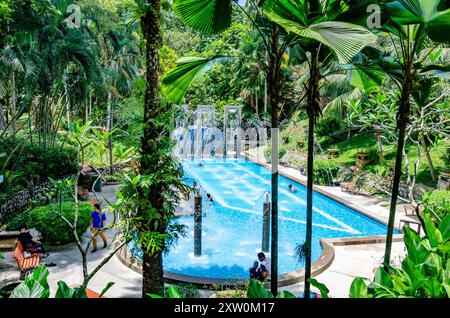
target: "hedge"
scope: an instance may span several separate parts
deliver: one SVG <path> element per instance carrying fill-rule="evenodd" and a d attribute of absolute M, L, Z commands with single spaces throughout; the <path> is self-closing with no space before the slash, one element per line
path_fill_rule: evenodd
<path fill-rule="evenodd" d="M 74 241 L 71 229 L 63 219 L 57 215 L 59 204 L 50 204 L 52 205 L 43 206 L 35 208 L 29 212 L 21 214 L 8 223 L 7 230 L 12 231 L 18 230 L 22 224 L 29 228 L 33 228 L 41 233 L 43 242 L 49 245 L 54 246 L 63 245 Z M 93 207 L 91 203 L 85 202 L 79 202 L 78 204 L 79 210 L 77 232 L 79 236 L 83 235 L 89 226 Z M 72 222 L 74 218 L 74 202 L 62 202 L 62 214 L 68 221 Z"/>

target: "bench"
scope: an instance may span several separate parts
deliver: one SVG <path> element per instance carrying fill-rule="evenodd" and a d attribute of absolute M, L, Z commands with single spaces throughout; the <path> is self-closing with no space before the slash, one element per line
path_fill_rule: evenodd
<path fill-rule="evenodd" d="M 87 298 L 100 298 L 100 297 L 100 294 L 88 288 L 85 289 L 85 290 Z M 73 284 L 68 287 L 72 288 L 77 288 L 81 285 Z M 107 297 L 103 296 L 101 298 L 105 298 Z"/>
<path fill-rule="evenodd" d="M 38 253 L 33 253 L 30 257 L 26 258 L 23 255 L 23 254 L 25 250 L 21 242 L 19 241 L 16 246 L 13 256 L 16 261 L 19 268 L 20 268 L 21 272 L 26 272 L 26 271 L 34 269 L 38 267 L 40 262 L 40 254 Z"/>
<path fill-rule="evenodd" d="M 100 294 L 96 292 L 91 290 L 88 288 L 85 289 L 87 297 L 88 298 L 100 298 Z M 104 296 L 101 297 L 104 298 Z"/>

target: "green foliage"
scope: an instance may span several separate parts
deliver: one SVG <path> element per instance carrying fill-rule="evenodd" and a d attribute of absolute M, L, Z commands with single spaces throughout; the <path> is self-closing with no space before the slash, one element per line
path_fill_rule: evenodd
<path fill-rule="evenodd" d="M 176 62 L 179 58 L 173 49 L 165 45 L 163 46 L 162 46 L 159 52 L 160 56 L 160 60 L 161 72 L 162 74 L 166 74 L 168 72 L 176 66 Z"/>
<path fill-rule="evenodd" d="M 337 175 L 340 167 L 336 162 L 326 159 L 320 159 L 318 158 L 314 160 L 314 167 L 313 171 L 314 175 L 314 183 L 321 185 L 328 185 L 333 184 L 334 179 Z"/>
<path fill-rule="evenodd" d="M 48 205 L 35 208 L 28 212 L 21 214 L 8 223 L 7 228 L 9 230 L 18 230 L 21 225 L 24 224 L 29 228 L 34 228 L 40 232 L 45 243 L 53 246 L 62 245 L 72 242 L 74 239 L 70 228 L 66 222 L 59 216 L 61 210 L 61 215 L 71 222 L 73 221 L 75 213 L 74 202 L 63 202 L 61 205 L 55 204 Z M 83 235 L 89 226 L 90 223 L 91 213 L 93 209 L 92 204 L 87 202 L 79 202 L 78 205 L 79 210 L 77 232 L 79 236 Z"/>
<path fill-rule="evenodd" d="M 340 131 L 340 123 L 339 119 L 334 116 L 330 115 L 327 115 L 316 122 L 315 130 L 317 134 L 317 135 L 322 137 L 325 136 L 329 137 L 333 136 L 336 132 Z"/>
<path fill-rule="evenodd" d="M 49 272 L 45 264 L 38 267 L 32 274 L 27 276 L 23 282 L 14 289 L 10 297 L 11 298 L 50 298 L 50 288 L 47 280 L 49 275 Z M 63 281 L 57 282 L 58 288 L 54 297 L 55 298 L 87 298 L 86 291 L 82 287 L 71 288 Z M 115 284 L 110 281 L 100 294 L 100 298 Z"/>
<path fill-rule="evenodd" d="M 211 68 L 212 63 L 216 62 L 223 58 L 223 56 L 212 56 L 207 58 L 195 57 L 189 57 L 178 59 L 176 67 L 166 74 L 162 80 L 162 90 L 168 100 L 175 104 L 181 104 L 187 91 L 194 79 L 207 70 Z"/>
<path fill-rule="evenodd" d="M 329 294 L 329 289 L 323 284 L 319 282 L 315 279 L 311 278 L 309 278 L 309 283 L 310 281 L 311 286 L 313 286 L 319 289 L 321 297 L 324 298 L 329 298 L 328 292 Z"/>
<path fill-rule="evenodd" d="M 188 298 L 188 297 L 187 293 L 186 296 L 181 289 L 178 286 L 172 285 L 167 288 L 166 294 L 164 298 Z M 164 297 L 154 294 L 147 294 L 152 298 L 162 298 Z"/>
<path fill-rule="evenodd" d="M 319 20 L 319 23 L 314 19 L 309 19 L 308 14 L 309 10 L 305 1 L 264 1 L 264 10 L 268 18 L 282 27 L 287 31 L 294 33 L 302 37 L 319 42 L 331 49 L 338 59 L 340 63 L 345 64 L 351 61 L 358 52 L 368 44 L 376 42 L 376 36 L 363 27 L 345 22 L 335 21 L 331 21 L 332 18 L 326 17 L 330 20 Z"/>
<path fill-rule="evenodd" d="M 10 19 L 11 17 L 11 10 L 8 4 L 8 1 L 2 0 L 0 2 L 0 22 L 6 21 Z"/>
<path fill-rule="evenodd" d="M 265 158 L 268 163 L 271 163 L 272 149 L 270 146 L 268 146 L 263 149 Z M 288 149 L 284 146 L 281 146 L 279 149 L 279 158 L 281 158 L 286 154 L 287 150 Z"/>
<path fill-rule="evenodd" d="M 289 292 L 285 291 L 280 291 L 277 296 L 278 297 L 274 297 L 272 293 L 268 289 L 264 288 L 263 283 L 258 281 L 258 280 L 251 279 L 249 282 L 247 293 L 247 297 L 250 298 L 296 298 L 296 296 Z"/>
<path fill-rule="evenodd" d="M 207 34 L 219 33 L 225 30 L 231 25 L 232 1 L 228 0 L 178 0 L 174 2 L 174 11 L 186 24 L 194 29 Z"/>
<path fill-rule="evenodd" d="M 450 190 L 436 190 L 424 194 L 421 199 L 425 207 L 425 213 L 429 213 L 433 220 L 437 225 L 450 214 Z"/>
<path fill-rule="evenodd" d="M 50 294 L 49 286 L 47 280 L 49 273 L 48 268 L 44 265 L 40 265 L 33 273 L 32 275 L 27 276 L 23 282 L 13 290 L 10 298 L 48 298 Z"/>
<path fill-rule="evenodd" d="M 0 158 L 0 173 L 5 174 L 5 183 L 0 185 L 0 201 L 9 195 L 11 195 L 22 189 L 27 187 L 29 182 L 37 183 L 47 181 L 49 177 L 56 178 L 72 174 L 77 171 L 76 154 L 76 150 L 72 147 L 67 146 L 63 147 L 59 145 L 48 147 L 33 143 L 19 141 L 19 139 L 10 138 L 0 140 L 0 147 L 1 151 L 6 153 L 5 157 Z"/>
<path fill-rule="evenodd" d="M 403 261 L 400 269 L 389 267 L 387 270 L 381 266 L 377 271 L 374 279 L 368 287 L 362 278 L 356 278 L 351 285 L 350 294 L 350 298 L 397 298 L 402 297 L 425 298 L 450 298 L 450 216 L 447 216 L 437 228 L 429 215 L 423 213 L 422 217 L 425 228 L 426 236 L 422 238 L 415 231 L 408 227 L 405 228 L 404 239 L 407 249 L 407 255 Z"/>
<path fill-rule="evenodd" d="M 444 166 L 448 168 L 446 169 L 450 169 L 450 145 L 447 145 L 445 150 L 442 155 L 443 163 L 444 161 Z"/>

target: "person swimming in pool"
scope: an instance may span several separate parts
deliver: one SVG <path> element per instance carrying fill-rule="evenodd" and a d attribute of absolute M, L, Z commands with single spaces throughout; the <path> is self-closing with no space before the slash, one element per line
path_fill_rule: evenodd
<path fill-rule="evenodd" d="M 297 190 L 295 187 L 294 188 L 292 184 L 289 184 L 288 187 L 290 191 L 290 192 L 294 193 L 298 191 Z"/>
<path fill-rule="evenodd" d="M 200 187 L 195 180 L 194 182 L 193 180 L 192 187 L 192 192 L 196 195 L 200 195 Z"/>

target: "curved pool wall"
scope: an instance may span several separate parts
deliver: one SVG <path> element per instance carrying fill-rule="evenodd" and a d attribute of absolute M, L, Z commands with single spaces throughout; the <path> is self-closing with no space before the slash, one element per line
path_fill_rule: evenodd
<path fill-rule="evenodd" d="M 248 279 L 248 269 L 257 258 L 256 254 L 261 251 L 262 221 L 262 208 L 266 192 L 270 191 L 271 173 L 268 168 L 244 159 L 205 159 L 200 166 L 198 161 L 186 160 L 182 162 L 185 173 L 185 182 L 190 186 L 194 180 L 201 186 L 204 214 L 203 221 L 202 256 L 196 257 L 193 252 L 193 215 L 177 217 L 174 221 L 187 226 L 187 236 L 179 239 L 177 245 L 164 255 L 164 267 L 165 271 L 175 274 L 212 279 Z M 387 230 L 385 225 L 346 206 L 322 194 L 314 192 L 312 258 L 315 263 L 322 254 L 321 239 L 375 236 L 385 235 Z M 294 250 L 297 245 L 303 243 L 305 238 L 306 208 L 306 187 L 292 180 L 280 175 L 279 182 L 279 275 L 297 271 L 303 267 L 294 256 Z M 128 247 L 136 258 L 141 258 L 141 251 L 130 243 Z M 297 190 L 294 194 L 288 190 L 289 183 L 293 185 Z M 214 199 L 212 203 L 207 200 L 206 193 L 210 193 Z"/>

